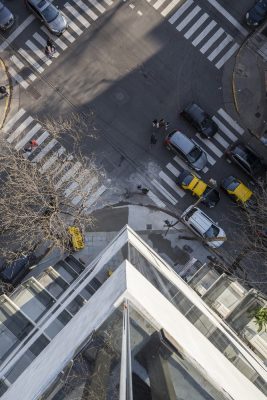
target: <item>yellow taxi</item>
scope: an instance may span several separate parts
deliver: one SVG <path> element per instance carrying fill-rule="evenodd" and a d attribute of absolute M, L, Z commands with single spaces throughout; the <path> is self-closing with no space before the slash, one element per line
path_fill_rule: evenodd
<path fill-rule="evenodd" d="M 233 176 L 230 176 L 226 178 L 221 182 L 221 187 L 226 191 L 228 195 L 237 202 L 243 204 L 241 205 L 246 205 L 251 198 L 253 194 L 253 192 L 238 179 Z"/>
<path fill-rule="evenodd" d="M 70 236 L 73 249 L 76 251 L 80 250 L 84 248 L 84 243 L 83 236 L 79 228 L 75 226 L 69 226 L 68 228 L 68 232 Z"/>
<path fill-rule="evenodd" d="M 184 169 L 180 174 L 177 179 L 177 184 L 185 190 L 190 191 L 193 195 L 198 197 L 203 199 L 200 201 L 210 208 L 214 207 L 218 202 L 220 200 L 220 196 L 218 191 L 203 181 L 194 174 Z"/>

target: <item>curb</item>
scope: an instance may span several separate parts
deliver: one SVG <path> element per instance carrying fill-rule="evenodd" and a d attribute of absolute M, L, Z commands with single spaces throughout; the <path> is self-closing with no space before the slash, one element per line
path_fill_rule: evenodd
<path fill-rule="evenodd" d="M 8 112 L 9 111 L 12 97 L 13 88 L 12 83 L 10 77 L 8 73 L 8 70 L 3 60 L 0 57 L 0 64 L 1 68 L 5 71 L 8 81 L 8 86 L 7 84 L 9 95 L 10 96 L 5 97 L 5 105 L 4 112 L 0 121 L 0 129 L 2 129 L 6 119 Z"/>

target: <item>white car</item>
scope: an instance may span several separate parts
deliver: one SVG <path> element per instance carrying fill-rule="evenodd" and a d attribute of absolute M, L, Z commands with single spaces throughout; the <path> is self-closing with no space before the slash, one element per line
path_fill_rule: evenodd
<path fill-rule="evenodd" d="M 201 210 L 198 207 L 191 206 L 185 210 L 181 217 L 186 225 L 198 236 L 202 238 L 207 245 L 212 248 L 217 248 L 221 246 L 226 240 L 226 235 L 223 229 L 222 229 L 209 217 Z"/>

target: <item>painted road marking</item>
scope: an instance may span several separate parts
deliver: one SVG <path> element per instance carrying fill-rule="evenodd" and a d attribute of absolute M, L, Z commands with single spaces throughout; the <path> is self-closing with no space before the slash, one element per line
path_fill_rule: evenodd
<path fill-rule="evenodd" d="M 237 136 L 232 133 L 216 116 L 213 116 L 212 118 L 222 132 L 233 141 L 233 142 L 237 140 Z"/>
<path fill-rule="evenodd" d="M 248 32 L 235 18 L 228 12 L 215 0 L 208 0 L 209 3 L 215 8 L 234 26 L 244 35 L 248 35 Z"/>
<path fill-rule="evenodd" d="M 213 28 L 217 25 L 215 21 L 211 21 L 208 25 L 192 42 L 193 46 L 197 46 L 210 32 Z"/>
<path fill-rule="evenodd" d="M 166 208 L 165 202 L 164 204 L 150 189 L 149 192 L 147 194 L 148 198 L 149 196 L 150 198 L 158 207 L 162 208 Z"/>
<path fill-rule="evenodd" d="M 7 139 L 8 142 L 11 143 L 18 137 L 25 128 L 27 128 L 33 120 L 34 119 L 30 116 L 28 116 L 19 126 L 16 130 L 12 132 Z"/>
<path fill-rule="evenodd" d="M 15 149 L 18 150 L 19 150 L 26 145 L 33 136 L 41 129 L 41 126 L 38 122 L 25 136 L 25 137 L 18 142 L 15 146 Z"/>
<path fill-rule="evenodd" d="M 83 165 L 79 162 L 76 162 L 59 180 L 55 186 L 57 189 L 65 182 L 69 180 L 69 178 L 74 177 L 75 175 L 81 167 Z"/>
<path fill-rule="evenodd" d="M 90 23 L 73 7 L 67 2 L 65 5 L 66 9 L 85 27 L 88 28 L 90 25 Z"/>
<path fill-rule="evenodd" d="M 212 142 L 211 140 L 205 139 L 201 137 L 199 133 L 196 134 L 196 135 L 200 141 L 206 145 L 204 146 L 206 146 L 215 154 L 219 157 L 221 157 L 223 155 L 222 151 L 217 148 Z"/>
<path fill-rule="evenodd" d="M 207 19 L 209 17 L 207 13 L 206 13 L 202 15 L 192 26 L 184 35 L 185 38 L 188 39 L 192 36 L 195 32 Z"/>
<path fill-rule="evenodd" d="M 225 31 L 221 28 L 219 28 L 214 35 L 212 35 L 210 39 L 200 48 L 200 52 L 203 54 L 213 45 L 224 32 Z"/>
<path fill-rule="evenodd" d="M 21 76 L 21 75 L 18 74 L 13 68 L 14 67 L 9 66 L 9 70 L 8 68 L 10 74 L 16 82 L 17 82 L 25 89 L 27 89 L 29 85 Z"/>
<path fill-rule="evenodd" d="M 40 59 L 46 63 L 46 65 L 49 65 L 53 62 L 36 46 L 35 45 L 35 44 L 29 40 L 28 41 L 27 39 L 26 44 Z"/>
<path fill-rule="evenodd" d="M 26 112 L 22 107 L 7 123 L 4 127 L 3 130 L 4 133 L 7 133 L 14 125 L 25 113 Z"/>
<path fill-rule="evenodd" d="M 88 200 L 86 204 L 87 208 L 87 209 L 95 203 L 102 194 L 106 191 L 107 187 L 105 185 L 101 185 L 97 191 L 91 195 L 90 194 L 90 199 Z"/>
<path fill-rule="evenodd" d="M 29 64 L 31 64 L 34 69 L 35 69 L 40 73 L 42 73 L 44 70 L 44 68 L 39 65 L 24 49 L 20 48 L 18 51 L 22 57 L 26 59 L 27 60 Z"/>
<path fill-rule="evenodd" d="M 39 170 L 42 173 L 46 172 L 59 158 L 66 150 L 65 148 L 61 146 L 49 159 L 45 161 L 45 162 Z"/>
<path fill-rule="evenodd" d="M 241 136 L 244 133 L 244 129 L 229 115 L 222 109 L 219 109 L 218 112 L 218 114 L 226 120 Z"/>
<path fill-rule="evenodd" d="M 0 51 L 2 51 L 6 49 L 21 33 L 35 18 L 33 15 L 30 15 L 24 22 L 20 24 L 18 28 L 2 43 L 0 47 Z"/>
<path fill-rule="evenodd" d="M 76 3 L 94 22 L 98 17 L 97 14 L 96 14 L 80 0 L 78 0 Z"/>
<path fill-rule="evenodd" d="M 175 192 L 181 197 L 183 197 L 185 193 L 184 192 L 183 190 L 179 188 L 175 182 L 165 173 L 162 170 L 159 174 L 160 178 L 171 187 L 174 191 Z"/>
<path fill-rule="evenodd" d="M 239 45 L 235 43 L 224 55 L 215 65 L 217 69 L 220 69 L 225 63 L 236 51 L 240 46 Z"/>
<path fill-rule="evenodd" d="M 168 21 L 172 24 L 190 7 L 193 3 L 193 0 L 187 0 L 173 15 Z M 162 11 L 161 15 L 165 17 L 171 10 L 174 7 L 170 8 L 171 6 L 176 0 L 174 0 L 171 4 Z"/>
<path fill-rule="evenodd" d="M 233 41 L 233 39 L 231 35 L 227 35 L 225 39 L 220 43 L 208 57 L 209 61 L 213 61 L 221 52 L 229 43 Z"/>
<path fill-rule="evenodd" d="M 181 31 L 200 11 L 202 9 L 198 6 L 196 6 L 182 21 L 176 28 L 179 31 Z"/>
<path fill-rule="evenodd" d="M 151 183 L 155 186 L 158 191 L 172 204 L 174 205 L 177 204 L 178 201 L 160 184 L 157 180 L 153 179 Z"/>

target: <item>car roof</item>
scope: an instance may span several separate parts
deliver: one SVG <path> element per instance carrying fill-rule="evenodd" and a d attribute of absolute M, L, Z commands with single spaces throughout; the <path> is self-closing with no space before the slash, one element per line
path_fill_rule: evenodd
<path fill-rule="evenodd" d="M 195 103 L 193 103 L 187 107 L 186 108 L 186 112 L 190 114 L 194 119 L 202 121 L 205 116 L 205 112 L 204 111 L 200 106 Z"/>
<path fill-rule="evenodd" d="M 47 7 L 48 5 L 53 4 L 46 0 L 28 0 L 28 2 L 29 2 L 36 7 L 41 11 Z"/>
<path fill-rule="evenodd" d="M 195 146 L 194 142 L 192 142 L 189 138 L 179 131 L 176 131 L 170 138 L 171 143 L 176 146 L 180 149 L 186 154 L 190 153 L 190 152 Z"/>
<path fill-rule="evenodd" d="M 195 207 L 195 211 L 190 217 L 188 220 L 188 222 L 194 226 L 202 235 L 208 230 L 213 223 L 207 215 L 202 212 L 199 208 Z"/>

